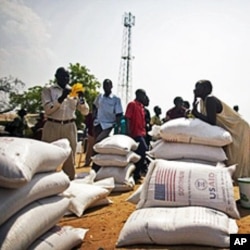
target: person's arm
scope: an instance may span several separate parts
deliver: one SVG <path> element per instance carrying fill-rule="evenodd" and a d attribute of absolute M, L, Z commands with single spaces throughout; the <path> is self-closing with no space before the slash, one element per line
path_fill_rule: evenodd
<path fill-rule="evenodd" d="M 120 124 L 123 113 L 119 113 L 117 114 L 116 115 L 116 123 L 119 127 L 120 125 Z"/>
<path fill-rule="evenodd" d="M 49 115 L 53 113 L 57 110 L 59 109 L 61 104 L 57 101 L 59 100 L 53 100 L 51 96 L 51 93 L 49 88 L 44 88 L 42 92 L 42 102 L 44 110 L 47 115 Z"/>
<path fill-rule="evenodd" d="M 130 127 L 130 119 L 126 117 L 126 131 L 128 136 L 131 136 Z"/>
<path fill-rule="evenodd" d="M 166 115 L 164 121 L 166 122 L 170 120 L 169 112 L 170 111 L 166 112 Z"/>
<path fill-rule="evenodd" d="M 206 111 L 207 115 L 204 115 L 198 111 L 197 106 L 198 104 L 196 98 L 195 101 L 193 103 L 193 108 L 192 113 L 195 117 L 200 119 L 212 125 L 216 125 L 216 119 L 217 109 L 217 105 L 218 103 L 216 98 L 212 97 L 207 97 L 206 104 Z"/>
<path fill-rule="evenodd" d="M 81 113 L 81 114 L 85 116 L 89 114 L 89 106 L 84 97 L 84 93 L 82 92 L 78 92 L 78 95 L 77 108 Z"/>

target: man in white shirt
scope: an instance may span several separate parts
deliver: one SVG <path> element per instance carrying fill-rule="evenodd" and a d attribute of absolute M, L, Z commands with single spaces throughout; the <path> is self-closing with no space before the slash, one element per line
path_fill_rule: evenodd
<path fill-rule="evenodd" d="M 49 87 L 45 87 L 42 92 L 42 103 L 44 108 L 47 121 L 44 126 L 42 140 L 48 142 L 52 142 L 62 138 L 67 138 L 69 141 L 72 149 L 72 153 L 64 163 L 62 169 L 69 177 L 72 181 L 75 177 L 75 157 L 77 142 L 77 130 L 75 122 L 76 116 L 75 112 L 77 108 L 83 115 L 87 115 L 89 112 L 89 107 L 83 96 L 83 92 L 79 92 L 77 97 L 70 97 L 69 94 L 71 90 L 70 86 L 68 85 L 69 81 L 69 72 L 62 67 L 57 69 L 55 76 L 56 80 L 56 84 Z"/>

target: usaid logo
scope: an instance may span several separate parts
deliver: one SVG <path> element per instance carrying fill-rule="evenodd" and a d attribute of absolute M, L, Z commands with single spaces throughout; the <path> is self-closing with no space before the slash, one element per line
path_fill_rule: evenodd
<path fill-rule="evenodd" d="M 208 185 L 207 181 L 204 179 L 197 179 L 195 182 L 195 187 L 199 190 L 203 190 L 207 189 Z"/>

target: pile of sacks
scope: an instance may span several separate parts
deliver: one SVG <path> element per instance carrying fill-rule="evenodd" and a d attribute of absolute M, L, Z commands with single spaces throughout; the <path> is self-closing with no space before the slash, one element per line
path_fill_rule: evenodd
<path fill-rule="evenodd" d="M 152 144 L 152 149 L 148 153 L 149 156 L 155 159 L 177 160 L 199 162 L 213 165 L 217 165 L 218 162 L 222 163 L 228 159 L 222 147 L 232 143 L 232 138 L 230 133 L 222 128 L 217 126 L 213 126 L 198 119 L 187 118 L 178 118 L 167 122 L 157 128 L 155 128 L 151 131 L 158 140 Z"/>
<path fill-rule="evenodd" d="M 105 178 L 112 177 L 114 178 L 115 186 L 112 192 L 123 191 L 128 191 L 133 189 L 135 185 L 135 182 L 133 177 L 133 173 L 135 169 L 135 163 L 140 160 L 140 156 L 134 152 L 138 147 L 138 143 L 128 136 L 120 134 L 116 134 L 110 136 L 95 144 L 93 148 L 97 154 L 92 157 L 93 162 L 101 167 L 98 171 L 95 179 L 96 181 L 101 180 Z"/>
<path fill-rule="evenodd" d="M 159 130 L 158 139 L 149 154 L 155 158 L 150 164 L 148 172 L 141 187 L 127 200 L 137 204 L 136 209 L 129 217 L 121 231 L 117 242 L 117 246 L 140 244 L 178 245 L 182 244 L 189 245 L 204 245 L 218 247 L 229 247 L 230 243 L 230 234 L 237 233 L 238 229 L 236 221 L 240 216 L 235 202 L 232 176 L 235 170 L 235 166 L 226 167 L 216 162 L 224 161 L 226 157 L 221 147 L 232 142 L 231 135 L 226 131 L 216 126 L 212 126 L 197 119 L 184 119 L 180 118 L 166 123 Z M 190 128 L 195 126 L 195 130 Z"/>
<path fill-rule="evenodd" d="M 60 195 L 69 187 L 70 181 L 67 175 L 57 169 L 67 158 L 70 154 L 71 150 L 68 140 L 64 139 L 56 141 L 52 143 L 47 143 L 35 140 L 29 139 L 10 137 L 1 137 L 0 140 L 0 249 L 37 249 L 70 249 L 75 246 L 80 244 L 85 236 L 87 229 L 79 228 L 75 228 L 68 226 L 60 227 L 56 225 L 68 210 L 71 200 Z"/>

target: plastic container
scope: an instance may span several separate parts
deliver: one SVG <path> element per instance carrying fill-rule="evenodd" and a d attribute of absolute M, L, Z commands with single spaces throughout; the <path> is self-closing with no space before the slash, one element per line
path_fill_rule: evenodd
<path fill-rule="evenodd" d="M 240 203 L 243 208 L 245 208 L 250 209 L 250 177 L 244 177 L 242 178 L 238 178 L 238 182 L 240 195 Z"/>

